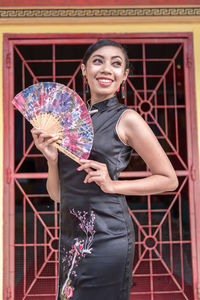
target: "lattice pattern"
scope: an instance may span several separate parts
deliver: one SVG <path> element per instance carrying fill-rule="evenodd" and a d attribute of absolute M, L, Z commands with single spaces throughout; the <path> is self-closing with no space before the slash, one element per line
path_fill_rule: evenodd
<path fill-rule="evenodd" d="M 154 300 L 163 299 L 193 299 L 193 290 L 191 252 L 190 223 L 189 219 L 190 205 L 188 186 L 189 175 L 186 126 L 186 108 L 185 90 L 186 86 L 185 75 L 184 43 L 173 39 L 144 41 L 140 39 L 127 44 L 130 60 L 134 67 L 134 73 L 128 77 L 125 104 L 139 112 L 152 128 L 176 169 L 180 179 L 180 185 L 177 191 L 160 195 L 144 197 L 127 197 L 136 232 L 136 250 L 133 271 L 133 280 L 135 284 L 132 290 L 133 300 L 148 299 Z M 57 262 L 58 218 L 58 208 L 51 201 L 44 210 L 42 204 L 44 188 L 37 185 L 34 180 L 46 177 L 46 162 L 34 147 L 27 122 L 15 110 L 16 132 L 15 140 L 16 152 L 16 208 L 16 234 L 15 238 L 16 258 L 16 294 L 16 299 L 55 299 L 57 274 L 56 268 Z M 50 41 L 45 45 L 23 45 L 15 46 L 15 94 L 26 87 L 40 81 L 54 81 L 62 83 L 77 91 L 82 96 L 83 83 L 80 68 L 82 54 L 87 45 L 72 45 L 56 44 Z M 122 178 L 137 178 L 149 175 L 149 170 L 135 152 L 126 171 L 122 174 Z M 31 213 L 33 217 L 33 224 L 32 231 L 27 230 L 27 222 Z M 41 287 L 52 286 L 47 292 Z M 34 207 L 32 199 L 39 204 Z M 17 220 L 21 218 L 23 222 L 19 225 Z M 39 227 L 44 237 L 39 236 Z M 28 272 L 28 266 L 32 266 L 32 271 Z M 27 257 L 31 258 L 31 262 L 27 262 Z M 41 280 L 48 284 L 41 284 Z M 17 273 L 21 276 L 19 281 Z M 33 251 L 30 255 L 28 251 Z"/>
<path fill-rule="evenodd" d="M 190 252 L 191 239 L 190 241 L 189 219 L 187 197 L 188 182 L 187 173 L 188 168 L 187 163 L 187 150 L 185 146 L 186 136 L 186 119 L 186 110 L 184 90 L 185 86 L 184 73 L 183 48 L 183 44 L 168 45 L 170 51 L 165 50 L 166 45 L 159 45 L 160 52 L 156 46 L 141 44 L 140 58 L 131 60 L 135 66 L 135 74 L 129 76 L 127 84 L 127 95 L 126 104 L 138 111 L 152 128 L 158 139 L 172 161 L 175 168 L 180 170 L 180 187 L 176 192 L 155 196 L 141 197 L 135 204 L 135 197 L 129 197 L 130 201 L 130 213 L 137 227 L 136 231 L 137 235 L 135 263 L 133 270 L 133 277 L 136 285 L 132 292 L 133 299 L 142 299 L 142 295 L 148 299 L 169 299 L 169 297 L 179 299 L 192 299 L 193 295 L 192 288 L 192 276 Z M 134 159 L 131 164 L 134 170 Z M 148 167 L 144 166 L 147 172 Z M 166 55 L 171 55 L 171 57 L 166 57 Z M 135 158 L 139 158 L 136 153 Z"/>

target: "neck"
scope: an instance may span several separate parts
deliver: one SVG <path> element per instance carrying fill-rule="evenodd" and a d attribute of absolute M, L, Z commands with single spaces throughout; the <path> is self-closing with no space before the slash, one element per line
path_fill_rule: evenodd
<path fill-rule="evenodd" d="M 91 106 L 95 104 L 96 103 L 101 102 L 107 99 L 114 97 L 114 95 L 108 95 L 110 96 L 106 95 L 108 96 L 103 96 L 99 97 L 95 96 L 97 97 L 91 97 L 90 103 L 91 101 Z"/>

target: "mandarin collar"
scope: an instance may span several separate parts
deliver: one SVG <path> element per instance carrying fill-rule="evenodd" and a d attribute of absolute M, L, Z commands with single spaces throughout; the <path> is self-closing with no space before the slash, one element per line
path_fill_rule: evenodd
<path fill-rule="evenodd" d="M 90 111 L 94 110 L 98 109 L 96 110 L 101 111 L 108 109 L 107 108 L 112 106 L 118 103 L 119 103 L 117 98 L 118 97 L 114 96 L 113 97 L 106 99 L 102 101 L 97 102 L 91 106 L 90 110 L 92 110 Z"/>

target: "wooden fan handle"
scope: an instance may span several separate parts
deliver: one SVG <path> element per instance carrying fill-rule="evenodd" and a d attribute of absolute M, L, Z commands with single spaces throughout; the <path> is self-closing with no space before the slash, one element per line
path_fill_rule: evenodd
<path fill-rule="evenodd" d="M 69 157 L 75 161 L 79 164 L 81 164 L 78 157 L 73 154 L 59 145 L 60 144 L 54 143 L 54 146 Z"/>

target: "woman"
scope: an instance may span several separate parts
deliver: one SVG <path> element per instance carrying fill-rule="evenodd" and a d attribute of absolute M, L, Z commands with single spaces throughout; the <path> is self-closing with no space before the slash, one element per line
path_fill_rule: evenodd
<path fill-rule="evenodd" d="M 80 161 L 80 166 L 65 155 L 57 152 L 56 148 L 52 145 L 58 138 L 32 128 L 33 137 L 37 148 L 43 153 L 47 160 L 49 169 L 48 174 L 47 187 L 50 197 L 56 201 L 61 201 L 60 242 L 60 261 L 58 299 L 89 300 L 130 300 L 130 293 L 132 274 L 132 267 L 134 248 L 134 232 L 124 195 L 145 195 L 174 190 L 178 184 L 174 169 L 153 133 L 141 116 L 118 102 L 116 92 L 126 79 L 129 72 L 128 55 L 122 46 L 112 40 L 101 40 L 89 47 L 83 59 L 82 72 L 90 88 L 91 115 L 94 128 L 94 143 L 89 159 Z M 127 166 L 133 148 L 144 160 L 151 170 L 152 175 L 146 178 L 135 180 L 118 181 L 118 175 Z"/>

